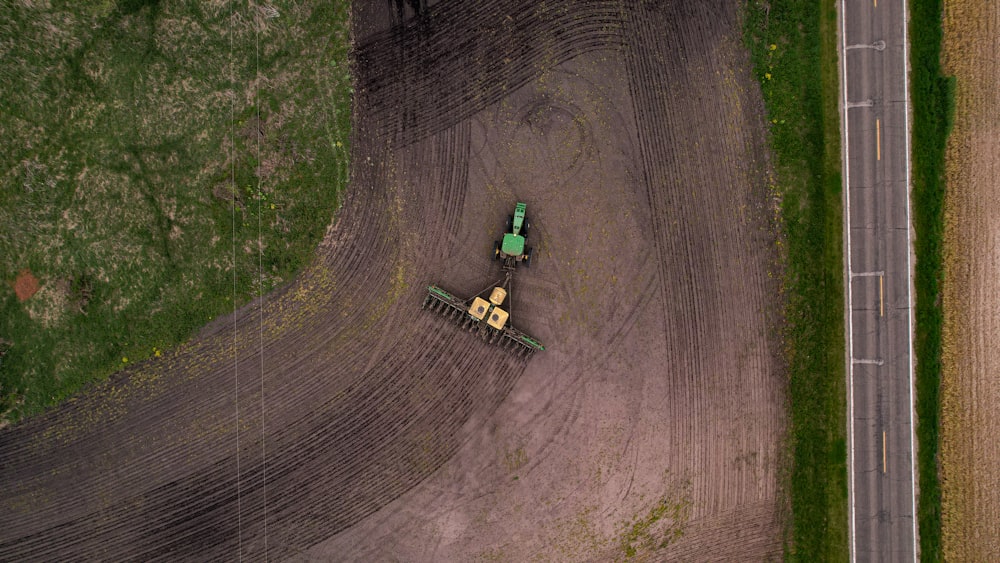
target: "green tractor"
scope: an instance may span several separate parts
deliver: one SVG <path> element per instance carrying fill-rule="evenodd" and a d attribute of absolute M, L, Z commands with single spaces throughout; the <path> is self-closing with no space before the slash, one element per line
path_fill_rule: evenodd
<path fill-rule="evenodd" d="M 515 207 L 514 214 L 509 217 L 507 221 L 505 233 L 501 241 L 494 241 L 494 260 L 503 260 L 505 270 L 513 270 L 518 262 L 523 263 L 525 267 L 530 267 L 534 248 L 526 247 L 526 238 L 530 225 L 526 215 L 526 203 L 518 202 Z"/>
<path fill-rule="evenodd" d="M 432 309 L 461 322 L 469 330 L 477 331 L 491 342 L 497 342 L 528 355 L 545 350 L 544 345 L 530 336 L 513 327 L 509 321 L 511 301 L 508 297 L 515 268 L 519 261 L 529 267 L 532 255 L 532 248 L 525 248 L 525 239 L 529 225 L 525 214 L 526 204 L 518 202 L 514 214 L 509 218 L 503 240 L 495 242 L 494 260 L 503 260 L 504 277 L 468 299 L 458 297 L 436 285 L 429 286 L 423 307 Z M 490 290 L 488 299 L 482 296 Z"/>

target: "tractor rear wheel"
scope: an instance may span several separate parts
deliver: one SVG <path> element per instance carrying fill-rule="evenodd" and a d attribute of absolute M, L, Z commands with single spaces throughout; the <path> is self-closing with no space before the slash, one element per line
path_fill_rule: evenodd
<path fill-rule="evenodd" d="M 530 265 L 533 253 L 533 248 L 529 247 L 526 252 L 524 256 L 523 261 L 525 267 L 530 267 Z"/>
<path fill-rule="evenodd" d="M 498 260 L 500 256 L 501 250 L 500 242 L 498 241 L 494 241 L 494 260 Z"/>

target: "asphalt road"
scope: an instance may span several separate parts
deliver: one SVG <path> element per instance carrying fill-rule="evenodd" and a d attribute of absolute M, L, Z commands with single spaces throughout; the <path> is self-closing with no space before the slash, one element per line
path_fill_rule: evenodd
<path fill-rule="evenodd" d="M 909 194 L 909 137 L 905 0 L 841 0 L 842 115 L 844 148 L 846 275 L 848 290 L 848 380 L 850 543 L 852 561 L 911 561 L 916 559 L 915 486 L 912 383 L 912 313 Z"/>

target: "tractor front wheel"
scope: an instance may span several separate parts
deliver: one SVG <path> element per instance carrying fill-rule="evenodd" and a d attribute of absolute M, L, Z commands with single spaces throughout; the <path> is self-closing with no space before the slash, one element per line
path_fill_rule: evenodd
<path fill-rule="evenodd" d="M 520 233 L 522 237 L 527 237 L 530 226 L 530 223 L 527 216 L 525 216 L 523 220 L 522 228 Z"/>

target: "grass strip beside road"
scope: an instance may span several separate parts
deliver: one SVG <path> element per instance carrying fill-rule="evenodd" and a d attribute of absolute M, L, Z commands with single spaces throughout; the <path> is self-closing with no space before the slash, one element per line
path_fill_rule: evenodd
<path fill-rule="evenodd" d="M 788 364 L 790 414 L 788 444 L 791 467 L 786 483 L 792 512 L 786 534 L 786 558 L 792 560 L 824 560 L 839 561 L 848 560 L 846 432 L 846 404 L 842 219 L 842 189 L 838 102 L 839 97 L 836 2 L 800 2 L 796 0 L 749 0 L 746 13 L 745 36 L 767 108 L 775 177 L 772 183 L 780 205 L 786 265 L 784 288 L 786 295 L 786 360 Z"/>
<path fill-rule="evenodd" d="M 920 39 L 910 43 L 911 93 L 913 112 L 912 194 L 913 224 L 915 232 L 916 338 L 917 466 L 919 475 L 918 522 L 921 561 L 942 561 L 941 493 L 938 470 L 941 363 L 943 314 L 940 303 L 942 272 L 942 239 L 944 227 L 945 149 L 951 126 L 954 103 L 954 81 L 942 74 L 941 62 L 942 34 L 942 0 L 910 0 L 910 37 Z"/>
<path fill-rule="evenodd" d="M 289 280 L 310 261 L 334 213 L 341 188 L 347 183 L 352 88 L 348 64 L 350 3 L 345 0 L 300 3 L 279 1 L 267 4 L 106 0 L 99 2 L 6 2 L 0 10 L 0 45 L 6 46 L 0 72 L 0 171 L 0 278 L 9 283 L 0 284 L 0 425 L 43 411 L 90 383 L 187 340 L 208 321 Z M 38 293 L 21 302 L 9 284 L 28 270 L 40 281 Z"/>

